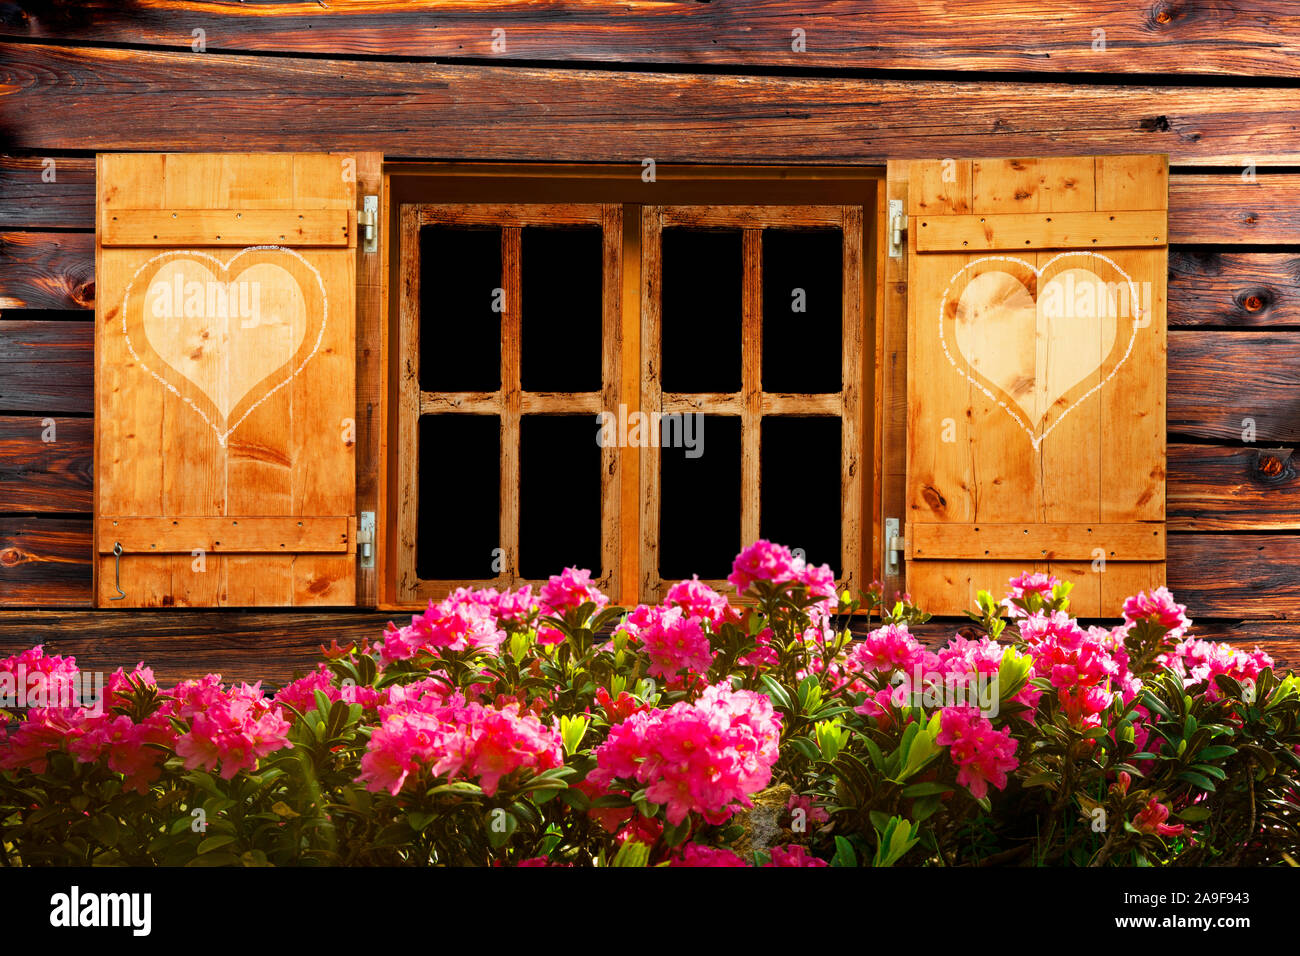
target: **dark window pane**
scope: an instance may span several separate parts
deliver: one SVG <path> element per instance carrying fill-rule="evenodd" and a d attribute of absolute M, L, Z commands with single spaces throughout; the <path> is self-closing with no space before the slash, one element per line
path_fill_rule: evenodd
<path fill-rule="evenodd" d="M 497 576 L 493 566 L 499 544 L 500 428 L 498 417 L 460 414 L 422 416 L 419 421 L 418 448 L 418 513 L 416 555 L 417 576 L 424 580 L 486 579 Z"/>
<path fill-rule="evenodd" d="M 597 439 L 598 427 L 595 415 L 525 415 L 521 420 L 519 573 L 526 579 L 545 579 L 569 566 L 590 569 L 594 578 L 601 576 L 601 449 Z"/>
<path fill-rule="evenodd" d="M 828 564 L 838 577 L 840 573 L 841 535 L 841 422 L 838 417 L 768 417 L 762 420 L 760 475 L 760 537 L 802 550 L 809 564 Z"/>
<path fill-rule="evenodd" d="M 704 416 L 701 444 L 697 439 L 695 451 L 685 447 L 661 448 L 661 479 L 659 571 L 662 578 L 674 581 L 697 574 L 706 579 L 726 578 L 740 547 L 741 430 L 739 416 Z"/>
<path fill-rule="evenodd" d="M 522 388 L 527 391 L 595 392 L 601 390 L 602 310 L 602 231 L 598 228 L 565 229 L 526 228 L 521 231 L 522 348 L 521 363 Z"/>
<path fill-rule="evenodd" d="M 770 392 L 819 393 L 838 392 L 841 388 L 842 290 L 842 233 L 837 230 L 765 230 L 763 234 L 763 390 Z"/>
<path fill-rule="evenodd" d="M 674 228 L 664 230 L 662 235 L 661 384 L 666 392 L 735 392 L 741 389 L 741 351 L 743 272 L 742 235 L 741 231 L 705 232 Z"/>
<path fill-rule="evenodd" d="M 496 290 L 502 289 L 501 230 L 496 228 L 479 229 L 426 226 L 420 232 L 420 386 L 425 391 L 494 391 L 500 387 L 501 314 L 501 300 Z"/>

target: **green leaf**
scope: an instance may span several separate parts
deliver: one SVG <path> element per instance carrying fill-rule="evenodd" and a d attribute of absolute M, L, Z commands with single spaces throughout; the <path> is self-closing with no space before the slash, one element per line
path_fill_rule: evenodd
<path fill-rule="evenodd" d="M 767 674 L 760 675 L 760 681 L 776 707 L 790 713 L 795 713 L 795 708 L 787 692 L 774 678 Z"/>
<path fill-rule="evenodd" d="M 1196 755 L 1199 760 L 1217 760 L 1234 755 L 1237 751 L 1234 747 L 1226 745 L 1215 745 L 1205 748 Z"/>
<path fill-rule="evenodd" d="M 901 791 L 903 797 L 920 797 L 953 792 L 953 788 L 938 782 L 922 782 L 907 786 Z"/>
<path fill-rule="evenodd" d="M 209 837 L 200 842 L 197 851 L 199 855 L 206 854 L 216 849 L 237 842 L 237 836 L 221 834 Z"/>
<path fill-rule="evenodd" d="M 627 841 L 619 850 L 610 863 L 610 867 L 647 867 L 650 849 L 647 845 L 634 841 Z"/>
<path fill-rule="evenodd" d="M 1182 771 L 1177 776 L 1178 778 L 1192 783 L 1206 791 L 1214 792 L 1216 788 L 1209 778 L 1202 774 L 1191 771 Z"/>
<path fill-rule="evenodd" d="M 858 856 L 849 840 L 841 836 L 834 836 L 836 850 L 831 862 L 832 867 L 858 867 Z"/>

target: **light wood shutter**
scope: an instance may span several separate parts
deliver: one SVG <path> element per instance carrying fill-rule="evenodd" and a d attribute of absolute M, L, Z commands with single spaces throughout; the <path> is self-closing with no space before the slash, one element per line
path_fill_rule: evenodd
<path fill-rule="evenodd" d="M 980 588 L 1002 598 L 1008 578 L 1024 570 L 1046 571 L 1075 582 L 1071 609 L 1080 616 L 1117 615 L 1124 597 L 1164 581 L 1167 208 L 1167 156 L 914 161 L 907 172 L 908 445 L 904 545 L 907 590 L 930 613 L 954 614 L 970 608 Z"/>
<path fill-rule="evenodd" d="M 105 154 L 97 163 L 95 548 L 97 605 L 104 607 L 352 605 L 357 597 L 356 416 L 357 157 L 333 154 Z"/>

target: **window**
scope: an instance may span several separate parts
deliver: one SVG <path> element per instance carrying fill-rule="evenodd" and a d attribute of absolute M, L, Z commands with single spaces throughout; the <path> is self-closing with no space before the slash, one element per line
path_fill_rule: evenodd
<path fill-rule="evenodd" d="M 660 598 L 667 585 L 694 573 L 720 587 L 738 549 L 761 537 L 784 542 L 816 564 L 828 563 L 841 579 L 857 585 L 862 552 L 861 401 L 861 211 L 849 206 L 656 206 L 643 209 L 642 408 L 650 413 L 697 416 L 697 447 L 650 447 L 641 467 L 643 596 Z"/>
<path fill-rule="evenodd" d="M 871 459 L 876 362 L 867 261 L 874 246 L 878 176 L 868 171 L 659 169 L 657 182 L 642 182 L 639 167 L 438 168 L 389 176 L 391 223 L 399 252 L 390 266 L 388 457 L 381 604 L 412 607 L 460 586 L 508 587 L 541 582 L 567 565 L 587 566 L 604 591 L 623 604 L 660 598 L 667 585 L 693 574 L 722 587 L 736 551 L 761 536 L 786 543 L 856 588 L 873 577 Z"/>
<path fill-rule="evenodd" d="M 588 568 L 606 591 L 617 579 L 619 463 L 616 448 L 597 445 L 591 421 L 617 401 L 619 376 L 617 355 L 621 209 L 614 205 L 454 205 L 406 205 L 402 211 L 401 354 L 404 358 L 400 383 L 399 600 L 424 602 L 460 585 L 510 587 L 524 581 L 542 581 L 570 562 Z"/>

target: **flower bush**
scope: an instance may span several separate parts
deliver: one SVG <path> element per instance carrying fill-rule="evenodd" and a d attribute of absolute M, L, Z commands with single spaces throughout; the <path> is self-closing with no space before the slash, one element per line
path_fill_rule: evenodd
<path fill-rule="evenodd" d="M 886 603 L 878 585 L 861 595 L 838 594 L 829 568 L 809 566 L 780 545 L 760 540 L 737 556 L 730 579 L 736 600 L 695 579 L 678 583 L 655 607 L 613 608 L 583 570 L 569 569 L 534 592 L 461 589 L 371 641 L 325 649 L 319 668 L 270 694 L 257 685 L 226 686 L 216 674 L 164 688 L 144 664 L 111 675 L 97 707 L 58 694 L 78 681 L 76 662 L 33 649 L 0 662 L 0 691 L 40 678 L 40 704 L 0 713 L 0 860 L 8 865 L 322 865 L 717 866 L 1271 864 L 1300 859 L 1300 687 L 1294 674 L 1278 674 L 1267 654 L 1204 641 L 1164 587 L 1132 597 L 1116 627 L 1082 627 L 1069 613 L 1070 585 L 1043 574 L 1020 575 L 1000 602 L 984 591 L 961 631 L 941 646 L 927 647 L 911 632 L 929 618 L 905 599 Z M 869 621 L 874 629 L 855 639 L 849 621 Z"/>

